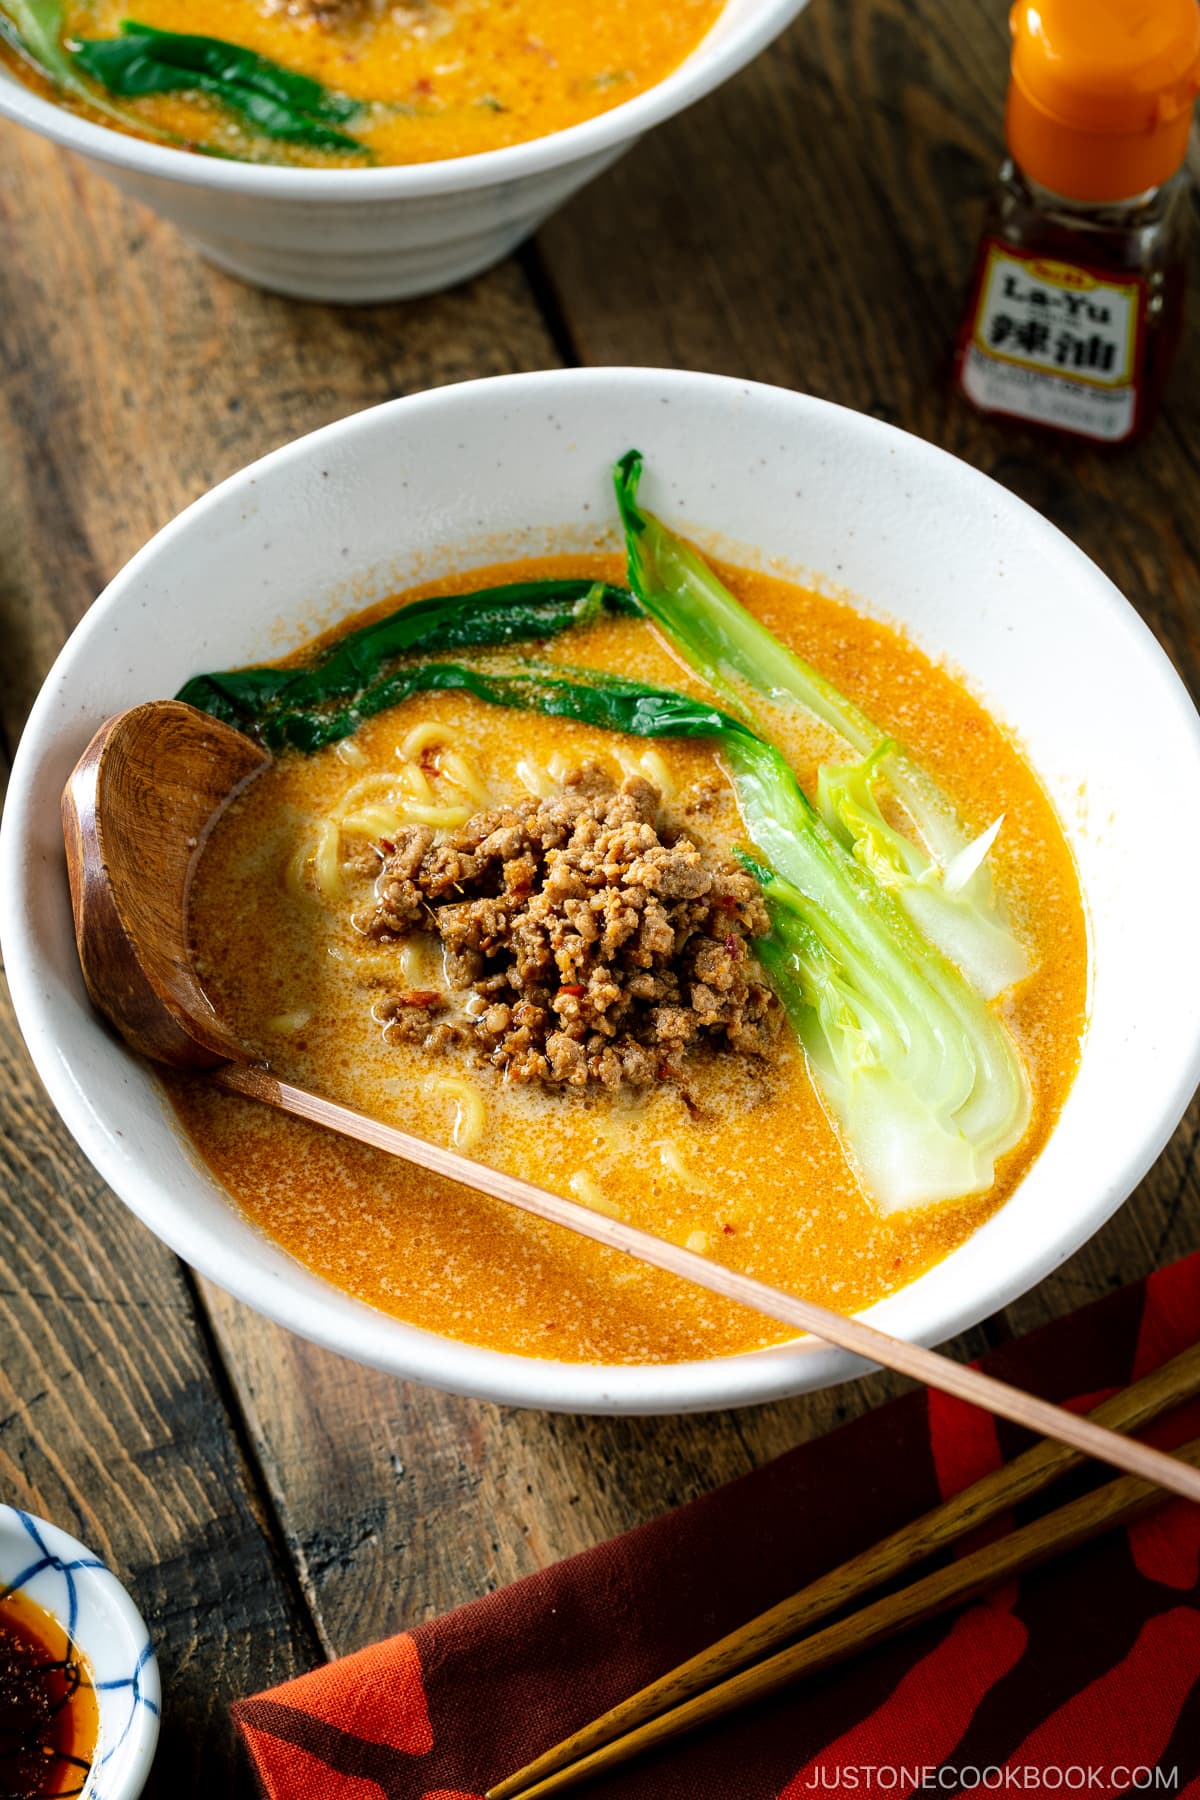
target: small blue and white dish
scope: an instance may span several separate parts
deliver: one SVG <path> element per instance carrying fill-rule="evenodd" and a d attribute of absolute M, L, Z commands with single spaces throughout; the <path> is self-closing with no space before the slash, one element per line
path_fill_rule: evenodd
<path fill-rule="evenodd" d="M 99 1717 L 98 1739 L 90 1771 L 80 1790 L 80 1800 L 137 1800 L 148 1776 L 158 1739 L 161 1694 L 158 1667 L 146 1625 L 124 1588 L 104 1563 L 75 1538 L 46 1521 L 9 1505 L 0 1504 L 0 1602 L 15 1594 L 23 1596 L 55 1620 L 86 1663 L 93 1682 Z"/>

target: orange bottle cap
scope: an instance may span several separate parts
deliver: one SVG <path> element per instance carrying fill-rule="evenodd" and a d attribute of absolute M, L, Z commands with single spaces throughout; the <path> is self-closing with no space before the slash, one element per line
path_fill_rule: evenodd
<path fill-rule="evenodd" d="M 1013 37 L 1012 72 L 1006 118 L 1006 137 L 1013 159 L 1030 179 L 1068 199 L 1098 202 L 1124 200 L 1161 184 L 1181 166 L 1186 152 L 1193 103 L 1200 86 L 1200 4 L 1195 0 L 1017 0 L 1009 18 Z"/>

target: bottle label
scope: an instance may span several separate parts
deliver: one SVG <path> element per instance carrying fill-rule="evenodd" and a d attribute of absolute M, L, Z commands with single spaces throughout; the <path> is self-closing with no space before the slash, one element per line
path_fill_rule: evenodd
<path fill-rule="evenodd" d="M 1141 279 L 1112 280 L 1110 273 L 1019 251 L 1000 239 L 984 240 L 980 276 L 962 352 L 960 382 L 965 393 L 978 407 L 1113 443 L 1129 437 L 1135 428 L 1144 330 L 1146 287 Z"/>

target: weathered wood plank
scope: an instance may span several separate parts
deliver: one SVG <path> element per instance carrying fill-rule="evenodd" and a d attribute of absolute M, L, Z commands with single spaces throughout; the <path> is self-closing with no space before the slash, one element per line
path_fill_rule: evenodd
<path fill-rule="evenodd" d="M 0 468 L 0 630 L 7 644 L 0 724 L 13 737 L 60 642 L 107 580 L 150 535 L 217 480 L 297 435 L 397 394 L 463 379 L 552 364 L 556 359 L 518 267 L 513 263 L 454 293 L 406 306 L 348 310 L 294 303 L 260 293 L 207 267 L 168 226 L 123 199 L 74 159 L 6 123 L 0 130 Z"/>
<path fill-rule="evenodd" d="M 149 1623 L 161 1660 L 165 1694 L 163 1740 L 151 1794 L 178 1800 L 219 1789 L 249 1796 L 251 1789 L 226 1720 L 227 1703 L 240 1693 L 298 1672 L 319 1654 L 313 1628 L 225 1405 L 219 1362 L 210 1354 L 193 1287 L 177 1263 L 107 1191 L 60 1126 L 30 1068 L 0 979 L 0 1470 L 0 1496 L 51 1519 L 87 1541 L 126 1581 Z"/>
<path fill-rule="evenodd" d="M 486 1592 L 746 1471 L 751 1460 L 728 1419 L 605 1420 L 541 1414 L 442 1395 L 355 1367 L 255 1318 L 239 1303 L 204 1283 L 204 1292 L 231 1367 L 238 1375 L 250 1429 L 292 1544 L 305 1588 L 331 1651 L 344 1652 Z"/>
<path fill-rule="evenodd" d="M 440 1395 L 350 1365 L 255 1317 L 243 1305 L 204 1282 L 201 1286 L 245 1405 L 248 1426 L 328 1651 L 340 1655 L 434 1615 L 659 1514 L 854 1416 L 907 1385 L 884 1375 L 822 1394 L 740 1412 L 655 1419 L 617 1419 L 544 1414 Z M 981 1334 L 971 1334 L 951 1350 L 966 1359 L 986 1347 Z"/>

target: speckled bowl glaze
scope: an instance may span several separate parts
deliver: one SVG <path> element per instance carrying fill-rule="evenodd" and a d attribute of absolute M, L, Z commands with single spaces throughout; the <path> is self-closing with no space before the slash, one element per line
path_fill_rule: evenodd
<path fill-rule="evenodd" d="M 125 1589 L 102 1561 L 73 1537 L 43 1519 L 8 1505 L 0 1505 L 0 1599 L 17 1590 L 54 1618 L 88 1664 L 95 1688 L 99 1714 L 99 1738 L 92 1766 L 80 1800 L 135 1800 L 142 1791 L 153 1759 L 159 1731 L 160 1685 L 157 1664 L 146 1626 Z"/>
<path fill-rule="evenodd" d="M 702 1409 L 767 1399 L 840 1380 L 857 1369 L 852 1360 L 809 1339 L 750 1355 L 662 1366 L 590 1366 L 526 1359 L 450 1341 L 394 1320 L 326 1285 L 253 1230 L 201 1166 L 176 1126 L 151 1071 L 118 1046 L 87 1004 L 72 935 L 58 808 L 61 785 L 96 725 L 123 706 L 175 692 L 192 673 L 271 658 L 406 581 L 558 546 L 616 544 L 610 463 L 632 444 L 647 453 L 646 502 L 723 556 L 823 578 L 869 612 L 898 621 L 924 650 L 949 663 L 1022 743 L 1058 810 L 1077 860 L 1092 933 L 1090 1024 L 1077 1079 L 1044 1151 L 1002 1208 L 952 1255 L 869 1310 L 871 1322 L 904 1338 L 938 1343 L 1012 1300 L 1074 1251 L 1120 1204 L 1162 1149 L 1200 1078 L 1200 936 L 1194 928 L 1200 836 L 1182 823 L 1200 815 L 1200 719 L 1151 633 L 1096 566 L 1028 506 L 962 462 L 881 422 L 792 392 L 687 372 L 600 369 L 525 375 L 440 389 L 364 412 L 286 447 L 220 485 L 151 540 L 94 604 L 47 679 L 16 755 L 0 844 L 0 932 L 17 1015 L 43 1080 L 66 1123 L 106 1179 L 146 1223 L 198 1269 L 278 1321 L 343 1353 L 404 1376 L 509 1403 L 618 1413 Z"/>
<path fill-rule="evenodd" d="M 436 291 L 468 278 L 503 258 L 567 198 L 632 147 L 642 133 L 691 105 L 745 66 L 802 10 L 807 0 L 730 0 L 705 38 L 666 79 L 617 107 L 563 131 L 486 153 L 432 163 L 353 169 L 309 169 L 222 161 L 135 138 L 78 116 L 34 93 L 0 65 L 0 112 L 73 150 L 129 195 L 176 225 L 210 261 L 251 283 L 295 297 L 345 303 L 379 302 Z"/>

